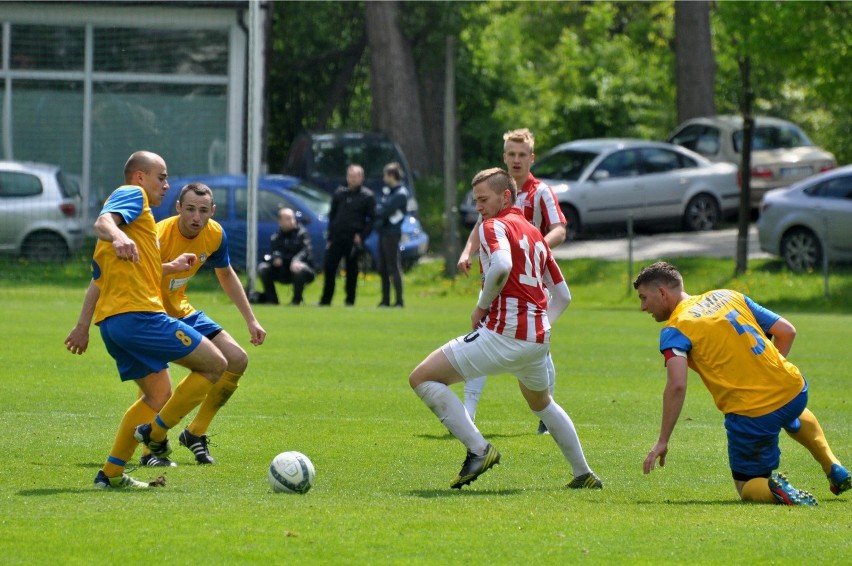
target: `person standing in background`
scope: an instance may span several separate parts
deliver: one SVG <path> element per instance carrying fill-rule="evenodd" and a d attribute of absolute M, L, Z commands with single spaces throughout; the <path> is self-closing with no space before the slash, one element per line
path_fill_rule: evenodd
<path fill-rule="evenodd" d="M 390 288 L 393 283 L 396 301 L 392 303 L 394 307 L 404 307 L 403 286 L 400 245 L 402 225 L 407 208 L 409 193 L 403 182 L 404 174 L 399 163 L 391 162 L 384 167 L 384 181 L 386 185 L 378 204 L 376 212 L 376 229 L 379 235 L 378 271 L 381 279 L 382 298 L 379 307 L 390 307 Z"/>
<path fill-rule="evenodd" d="M 346 279 L 345 289 L 346 293 L 345 306 L 354 306 L 356 296 L 358 267 L 358 255 L 362 252 L 364 243 L 372 230 L 375 213 L 375 199 L 372 191 L 363 186 L 365 175 L 361 165 L 353 164 L 347 168 L 346 177 L 347 185 L 339 187 L 332 199 L 330 210 L 326 252 L 324 264 L 324 287 L 319 306 L 330 306 L 335 290 L 336 275 L 341 259 L 345 259 Z"/>

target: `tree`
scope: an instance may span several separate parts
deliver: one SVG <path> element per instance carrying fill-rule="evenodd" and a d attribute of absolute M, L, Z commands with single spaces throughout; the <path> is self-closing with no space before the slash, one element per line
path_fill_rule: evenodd
<path fill-rule="evenodd" d="M 424 171 L 428 166 L 418 80 L 410 45 L 400 29 L 400 4 L 396 1 L 365 2 L 365 16 L 370 59 L 370 87 L 372 95 L 372 122 L 375 128 L 388 134 L 399 143 L 415 171 Z"/>
<path fill-rule="evenodd" d="M 715 62 L 712 48 L 710 22 L 710 4 L 706 1 L 691 1 L 677 0 L 675 4 L 675 46 L 677 81 L 677 105 L 678 123 L 694 117 L 716 115 L 714 95 L 715 79 Z"/>

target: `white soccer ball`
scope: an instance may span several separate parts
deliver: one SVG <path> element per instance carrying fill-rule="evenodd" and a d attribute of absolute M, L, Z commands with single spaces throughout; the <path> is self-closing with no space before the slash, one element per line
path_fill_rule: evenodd
<path fill-rule="evenodd" d="M 270 486 L 274 492 L 295 493 L 302 494 L 306 493 L 311 489 L 315 476 L 315 469 L 310 459 L 305 455 L 296 451 L 287 451 L 279 454 L 272 460 L 268 472 L 268 479 Z"/>

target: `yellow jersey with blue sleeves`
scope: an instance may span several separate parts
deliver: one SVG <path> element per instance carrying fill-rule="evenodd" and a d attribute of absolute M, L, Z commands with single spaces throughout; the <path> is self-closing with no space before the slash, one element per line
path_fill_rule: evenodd
<path fill-rule="evenodd" d="M 185 290 L 190 280 L 204 265 L 209 264 L 216 268 L 224 268 L 230 266 L 226 233 L 219 223 L 211 218 L 203 230 L 194 238 L 186 238 L 179 230 L 179 216 L 172 216 L 157 223 L 157 231 L 160 243 L 160 257 L 163 264 L 172 261 L 184 253 L 194 253 L 198 259 L 188 271 L 162 276 L 160 288 L 166 312 L 172 317 L 183 318 L 195 311 L 187 298 Z"/>
<path fill-rule="evenodd" d="M 100 240 L 96 243 L 92 266 L 93 278 L 101 293 L 96 306 L 94 318 L 96 324 L 113 315 L 131 312 L 164 312 L 159 290 L 162 271 L 156 226 L 147 195 L 140 186 L 124 185 L 115 190 L 107 199 L 100 214 L 115 213 L 120 215 L 125 222 L 118 227 L 136 244 L 139 257 L 139 263 L 118 259 L 111 242 Z"/>
<path fill-rule="evenodd" d="M 686 353 L 689 367 L 696 371 L 710 392 L 718 409 L 725 413 L 733 413 L 750 417 L 763 416 L 784 406 L 799 394 L 804 386 L 804 379 L 797 367 L 786 360 L 768 337 L 769 328 L 781 317 L 742 294 L 731 290 L 715 290 L 700 295 L 692 296 L 680 302 L 661 331 L 660 351 L 664 353 L 674 349 Z"/>

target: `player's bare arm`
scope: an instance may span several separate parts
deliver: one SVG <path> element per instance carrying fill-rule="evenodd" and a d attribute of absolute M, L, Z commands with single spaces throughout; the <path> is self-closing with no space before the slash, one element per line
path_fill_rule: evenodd
<path fill-rule="evenodd" d="M 478 250 L 480 244 L 479 235 L 479 227 L 481 223 L 481 220 L 477 220 L 460 255 L 457 265 L 458 269 L 466 276 L 468 275 L 472 264 L 471 261 L 471 255 L 474 250 Z"/>
<path fill-rule="evenodd" d="M 769 334 L 773 336 L 773 343 L 780 353 L 785 357 L 787 357 L 792 347 L 797 332 L 794 326 L 785 318 L 781 317 L 769 328 Z"/>
<path fill-rule="evenodd" d="M 107 242 L 111 242 L 117 257 L 122 260 L 132 261 L 135 263 L 139 263 L 139 255 L 135 242 L 131 239 L 120 229 L 120 225 L 124 222 L 123 218 L 118 213 L 105 213 L 98 217 L 94 224 L 94 230 L 98 238 Z"/>
<path fill-rule="evenodd" d="M 682 409 L 686 393 L 688 369 L 687 360 L 684 356 L 672 356 L 666 364 L 667 372 L 667 381 L 663 395 L 663 407 L 660 436 L 657 442 L 645 459 L 643 466 L 644 473 L 648 475 L 654 468 L 658 458 L 660 467 L 665 466 L 665 461 L 668 450 L 668 444 Z"/>
<path fill-rule="evenodd" d="M 196 263 L 198 258 L 195 254 L 187 252 L 180 255 L 174 260 L 162 264 L 162 271 L 164 276 L 187 271 Z"/>
<path fill-rule="evenodd" d="M 562 244 L 566 240 L 567 234 L 566 225 L 563 223 L 555 223 L 550 225 L 547 234 L 544 235 L 544 239 L 551 250 L 555 249 Z"/>
<path fill-rule="evenodd" d="M 92 279 L 85 295 L 80 315 L 76 324 L 64 341 L 67 350 L 73 354 L 81 355 L 87 351 L 89 340 L 89 330 L 97 302 L 100 295 L 100 290 Z"/>
<path fill-rule="evenodd" d="M 266 332 L 257 320 L 254 314 L 238 276 L 231 266 L 228 267 L 215 269 L 216 274 L 222 288 L 242 315 L 246 322 L 250 337 L 250 342 L 257 347 L 265 342 Z"/>

